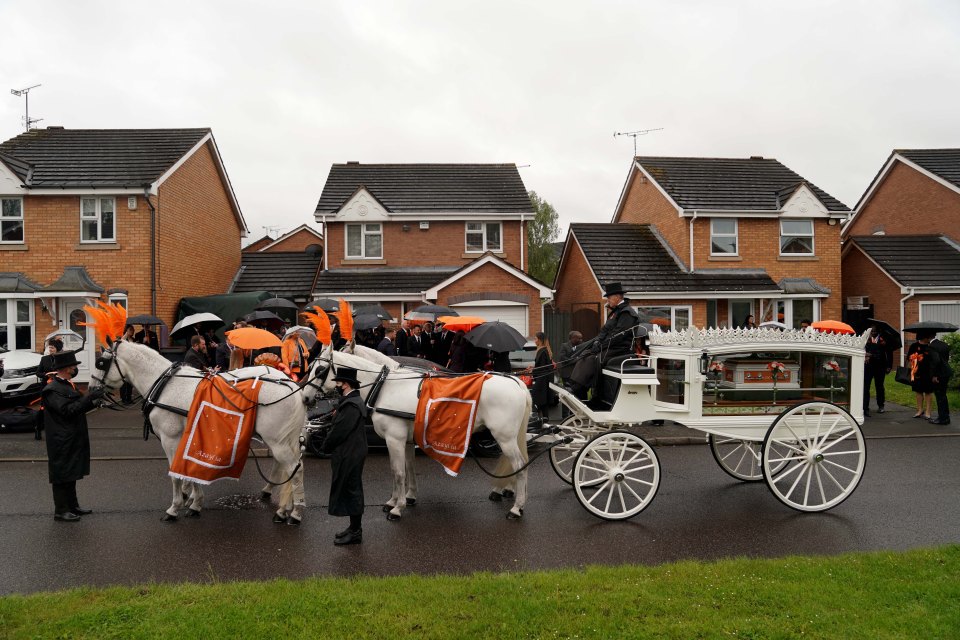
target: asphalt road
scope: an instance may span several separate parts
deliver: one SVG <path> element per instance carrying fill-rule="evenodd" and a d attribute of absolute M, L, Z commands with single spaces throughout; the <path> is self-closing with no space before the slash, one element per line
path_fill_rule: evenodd
<path fill-rule="evenodd" d="M 506 520 L 507 503 L 488 502 L 489 481 L 470 461 L 459 478 L 448 478 L 435 462 L 418 458 L 420 501 L 398 522 L 387 522 L 377 505 L 389 495 L 388 459 L 382 454 L 371 455 L 364 478 L 368 504 L 362 545 L 336 549 L 331 542 L 346 521 L 326 515 L 329 461 L 307 458 L 308 512 L 301 528 L 271 524 L 272 510 L 253 501 L 262 484 L 251 463 L 239 483 L 224 481 L 209 488 L 202 518 L 167 524 L 158 520 L 171 499 L 164 460 L 95 459 L 91 476 L 77 484 L 81 503 L 96 511 L 76 525 L 54 522 L 45 462 L 0 462 L 0 550 L 0 593 L 27 592 L 91 585 L 309 577 L 319 575 L 463 573 L 629 563 L 654 564 L 689 558 L 711 559 L 734 556 L 773 557 L 791 554 L 831 554 L 859 550 L 901 549 L 960 542 L 960 509 L 955 508 L 960 489 L 960 437 L 870 439 L 866 473 L 857 491 L 845 502 L 826 514 L 800 514 L 779 503 L 763 484 L 741 484 L 721 472 L 705 446 L 658 446 L 663 475 L 659 494 L 649 508 L 630 521 L 611 523 L 596 519 L 580 507 L 570 488 L 555 476 L 546 458 L 535 461 L 530 474 L 531 493 L 523 521 Z M 35 447 L 20 436 L 0 443 L 4 450 Z M 158 443 L 131 444 L 159 454 Z"/>

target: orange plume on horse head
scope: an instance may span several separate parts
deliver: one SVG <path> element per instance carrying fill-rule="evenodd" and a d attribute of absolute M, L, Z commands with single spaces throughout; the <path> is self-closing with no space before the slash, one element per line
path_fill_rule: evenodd
<path fill-rule="evenodd" d="M 341 337 L 348 342 L 353 342 L 353 329 L 354 321 L 352 313 L 352 308 L 348 302 L 341 298 L 340 301 L 340 306 L 338 310 L 335 314 L 338 320 L 339 329 Z"/>
<path fill-rule="evenodd" d="M 332 343 L 332 327 L 329 318 L 326 313 L 321 310 L 320 314 L 308 311 L 303 311 L 302 314 L 307 320 L 316 329 L 317 339 L 323 344 L 328 345 Z"/>
<path fill-rule="evenodd" d="M 86 304 L 83 308 L 88 317 L 92 319 L 92 322 L 80 322 L 79 325 L 93 327 L 98 341 L 104 346 L 108 346 L 111 342 L 120 338 L 124 333 L 127 317 L 127 310 L 122 305 L 115 303 L 105 303 L 96 299 L 97 308 Z"/>

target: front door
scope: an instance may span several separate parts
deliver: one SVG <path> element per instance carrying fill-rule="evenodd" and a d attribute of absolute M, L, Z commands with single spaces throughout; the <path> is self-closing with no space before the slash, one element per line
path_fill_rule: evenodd
<path fill-rule="evenodd" d="M 88 321 L 86 314 L 82 307 L 89 302 L 84 299 L 69 299 L 62 302 L 60 320 L 61 328 L 68 329 L 86 338 L 85 347 L 76 354 L 80 364 L 78 368 L 79 372 L 74 381 L 86 383 L 90 382 L 90 363 L 94 361 L 95 333 L 92 329 L 81 324 Z M 64 336 L 64 350 L 78 350 L 82 345 L 81 341 L 74 337 Z"/>

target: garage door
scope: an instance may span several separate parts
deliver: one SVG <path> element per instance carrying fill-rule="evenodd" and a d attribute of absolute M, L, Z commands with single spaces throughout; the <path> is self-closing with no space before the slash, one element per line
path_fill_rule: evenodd
<path fill-rule="evenodd" d="M 960 302 L 954 301 L 945 301 L 943 302 L 920 302 L 920 319 L 923 321 L 933 321 L 946 322 L 960 326 Z"/>
<path fill-rule="evenodd" d="M 528 337 L 528 305 L 516 303 L 504 304 L 498 304 L 494 301 L 476 301 L 452 306 L 462 315 L 476 315 L 484 318 L 489 321 L 499 320 L 511 325 L 523 335 Z"/>

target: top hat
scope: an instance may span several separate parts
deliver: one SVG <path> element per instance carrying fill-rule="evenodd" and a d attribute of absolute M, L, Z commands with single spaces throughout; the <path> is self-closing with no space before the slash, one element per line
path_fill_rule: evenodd
<path fill-rule="evenodd" d="M 606 290 L 604 293 L 604 297 L 609 297 L 613 295 L 624 295 L 625 291 L 622 286 L 620 282 L 614 282 L 606 284 Z"/>
<path fill-rule="evenodd" d="M 355 388 L 359 388 L 360 384 L 357 378 L 357 370 L 354 368 L 342 366 L 336 370 L 336 374 L 332 381 L 337 382 L 345 382 L 350 384 Z"/>
<path fill-rule="evenodd" d="M 57 371 L 64 368 L 75 366 L 79 366 L 80 364 L 76 357 L 76 351 L 63 351 L 51 355 L 52 359 L 49 370 L 52 371 Z"/>

